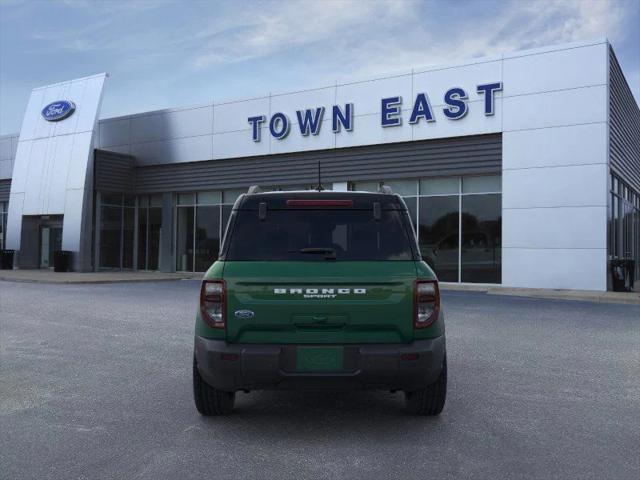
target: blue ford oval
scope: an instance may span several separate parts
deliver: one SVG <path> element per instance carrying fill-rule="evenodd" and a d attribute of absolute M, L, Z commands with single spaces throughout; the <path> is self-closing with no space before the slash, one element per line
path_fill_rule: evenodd
<path fill-rule="evenodd" d="M 45 120 L 53 122 L 62 120 L 72 115 L 76 107 L 74 103 L 70 101 L 66 100 L 62 100 L 53 102 L 44 107 L 41 113 Z"/>

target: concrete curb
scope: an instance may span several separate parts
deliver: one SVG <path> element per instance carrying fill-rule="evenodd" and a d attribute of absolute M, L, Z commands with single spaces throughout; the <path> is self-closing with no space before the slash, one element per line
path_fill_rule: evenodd
<path fill-rule="evenodd" d="M 443 283 L 440 288 L 445 291 L 468 291 L 479 292 L 491 295 L 516 296 L 521 297 L 562 300 L 591 302 L 598 303 L 635 304 L 640 305 L 640 293 L 636 292 L 605 292 L 593 291 L 538 289 L 505 287 L 501 287 L 493 285 L 464 285 Z"/>
<path fill-rule="evenodd" d="M 202 279 L 202 274 L 142 273 L 129 272 L 123 273 L 106 272 L 72 273 L 62 273 L 54 274 L 48 271 L 21 271 L 13 270 L 12 273 L 0 273 L 0 281 L 19 283 L 35 283 L 69 285 L 156 282 L 164 282 L 186 280 L 198 280 Z M 444 282 L 440 284 L 443 291 L 466 291 L 484 293 L 490 295 L 517 296 L 521 297 L 589 302 L 599 303 L 632 304 L 640 305 L 640 292 L 610 292 L 567 290 L 560 290 L 502 287 L 491 284 L 460 284 Z"/>
<path fill-rule="evenodd" d="M 199 280 L 199 278 L 192 277 L 172 278 L 162 278 L 154 279 L 150 278 L 140 279 L 125 279 L 103 280 L 70 280 L 54 281 L 44 280 L 24 279 L 6 278 L 0 277 L 0 281 L 15 283 L 40 284 L 58 285 L 76 285 L 99 284 L 128 283 L 145 283 L 166 282 L 188 280 Z"/>
<path fill-rule="evenodd" d="M 146 273 L 141 275 L 134 273 L 115 274 L 110 272 L 82 273 L 64 273 L 40 272 L 34 273 L 22 271 L 18 273 L 5 274 L 0 273 L 0 281 L 16 283 L 57 284 L 65 285 L 76 284 L 99 284 L 122 283 L 161 282 L 188 280 L 200 280 L 203 274 L 162 274 L 164 273 L 152 274 Z"/>

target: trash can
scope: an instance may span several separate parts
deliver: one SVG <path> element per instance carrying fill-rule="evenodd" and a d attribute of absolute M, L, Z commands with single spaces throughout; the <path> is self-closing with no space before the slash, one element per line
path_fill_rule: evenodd
<path fill-rule="evenodd" d="M 54 251 L 53 259 L 54 261 L 54 272 L 66 272 L 70 271 L 70 267 L 71 259 L 72 252 L 68 251 L 58 250 L 60 251 Z"/>
<path fill-rule="evenodd" d="M 14 254 L 14 250 L 2 249 L 4 250 L 0 250 L 0 269 L 5 270 L 9 270 L 13 269 Z"/>
<path fill-rule="evenodd" d="M 614 259 L 610 261 L 610 265 L 612 277 L 612 283 L 613 291 L 620 292 L 627 292 L 632 291 L 634 284 L 634 276 L 635 262 L 631 259 Z"/>
<path fill-rule="evenodd" d="M 635 261 L 631 259 L 629 259 L 628 261 L 627 259 L 628 265 L 628 291 L 633 291 L 634 289 L 635 277 L 635 272 L 636 268 Z"/>

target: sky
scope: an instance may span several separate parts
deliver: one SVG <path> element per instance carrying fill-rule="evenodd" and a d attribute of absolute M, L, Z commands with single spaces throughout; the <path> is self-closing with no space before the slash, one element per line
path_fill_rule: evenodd
<path fill-rule="evenodd" d="M 40 86 L 102 72 L 109 72 L 100 118 L 172 107 L 210 103 L 306 89 L 374 77 L 541 46 L 577 41 L 609 38 L 632 90 L 640 104 L 640 0 L 452 0 L 448 1 L 376 0 L 312 0 L 250 1 L 79 0 L 53 1 L 0 0 L 0 134 L 18 133 L 31 89 Z"/>

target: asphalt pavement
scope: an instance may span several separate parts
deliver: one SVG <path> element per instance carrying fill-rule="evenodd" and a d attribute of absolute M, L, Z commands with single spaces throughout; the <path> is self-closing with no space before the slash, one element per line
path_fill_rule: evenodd
<path fill-rule="evenodd" d="M 382 392 L 318 393 L 284 392 L 238 393 L 235 414 L 221 418 L 199 417 L 192 401 L 191 369 L 194 317 L 198 296 L 198 281 L 185 281 L 126 284 L 62 285 L 0 282 L 0 480 L 9 479 L 289 479 L 323 478 L 404 479 L 639 479 L 640 470 L 640 306 L 498 296 L 478 292 L 448 291 L 442 295 L 447 321 L 449 384 L 447 403 L 440 418 L 419 418 L 404 413 L 402 395 Z"/>

